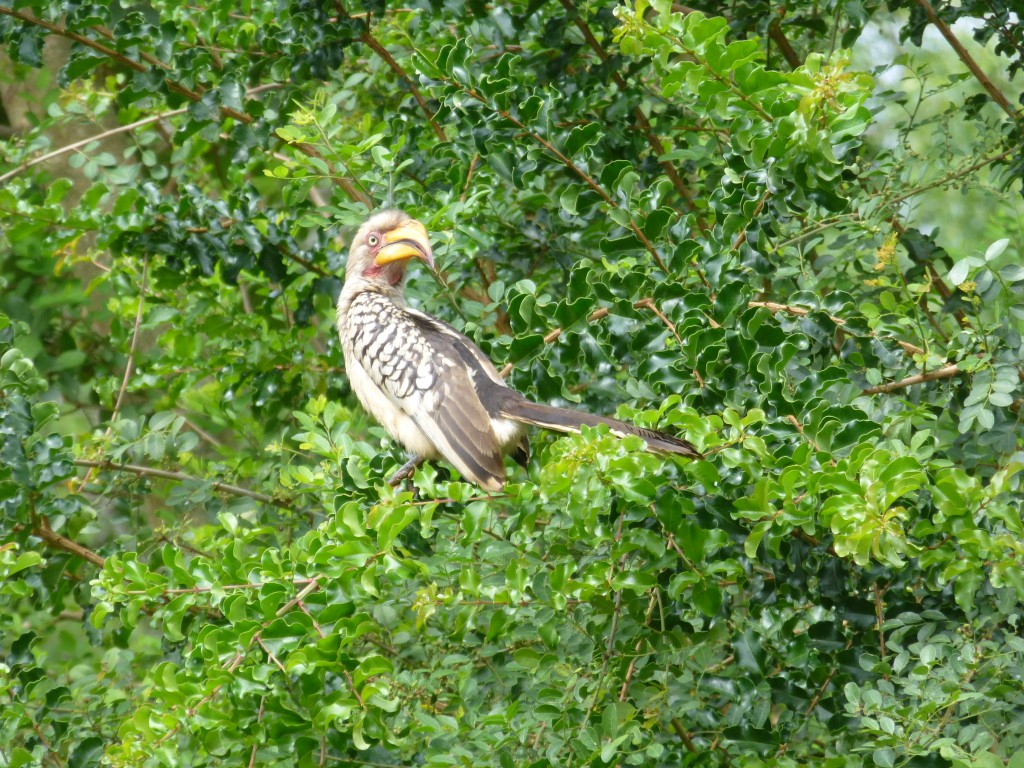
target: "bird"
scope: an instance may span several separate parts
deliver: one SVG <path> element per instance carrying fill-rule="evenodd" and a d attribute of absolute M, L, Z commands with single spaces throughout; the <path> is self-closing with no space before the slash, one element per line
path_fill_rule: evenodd
<path fill-rule="evenodd" d="M 528 425 L 564 433 L 579 433 L 582 426 L 606 425 L 615 436 L 639 435 L 651 451 L 700 459 L 704 456 L 688 441 L 604 416 L 533 402 L 507 385 L 485 353 L 469 338 L 449 324 L 405 304 L 406 267 L 412 259 L 420 259 L 433 271 L 435 266 L 426 226 L 397 209 L 384 209 L 369 216 L 351 240 L 343 284 L 337 302 L 337 324 L 347 377 L 362 407 L 418 460 L 446 460 L 463 476 L 490 493 L 502 490 L 506 481 L 505 454 L 525 468 L 529 460 Z"/>

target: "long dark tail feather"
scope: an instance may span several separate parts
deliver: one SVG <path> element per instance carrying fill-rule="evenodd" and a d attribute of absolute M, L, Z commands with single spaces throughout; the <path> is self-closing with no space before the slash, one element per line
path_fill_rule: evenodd
<path fill-rule="evenodd" d="M 517 398 L 501 404 L 501 415 L 512 420 L 545 428 L 560 432 L 579 433 L 582 425 L 595 427 L 604 423 L 615 436 L 635 435 L 644 439 L 651 450 L 662 453 L 680 455 L 698 459 L 704 457 L 693 445 L 686 441 L 664 433 L 642 428 L 614 419 L 598 416 L 584 412 L 534 403 L 524 399 Z"/>

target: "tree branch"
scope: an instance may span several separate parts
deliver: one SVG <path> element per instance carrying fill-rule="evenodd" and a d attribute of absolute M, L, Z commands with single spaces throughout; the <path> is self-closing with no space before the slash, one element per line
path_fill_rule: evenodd
<path fill-rule="evenodd" d="M 637 105 L 633 110 L 634 117 L 643 132 L 659 164 L 690 210 L 695 210 L 690 191 L 671 162 L 664 159 L 665 149 L 659 137 L 655 134 L 646 114 L 641 106 Z M 589 26 L 571 0 L 559 0 L 568 13 L 590 47 L 596 54 L 602 63 L 606 63 L 610 56 L 594 35 Z M 627 92 L 628 86 L 623 76 L 617 71 L 613 71 L 610 76 L 620 91 Z M 698 222 L 703 230 L 704 222 Z"/>
<path fill-rule="evenodd" d="M 122 125 L 64 146 L 45 154 L 26 161 L 12 170 L 0 176 L 0 185 L 29 168 L 46 162 L 61 155 L 74 151 L 93 142 L 101 141 L 114 135 L 131 131 L 149 124 L 186 112 L 188 108 L 180 108 L 145 118 L 126 125 Z"/>
<path fill-rule="evenodd" d="M 939 31 L 951 46 L 963 62 L 989 95 L 1007 114 L 1013 120 L 1018 120 L 1018 114 L 1006 97 L 984 72 L 974 59 L 953 33 L 951 29 L 943 20 L 939 18 L 931 4 L 926 0 L 915 0 L 930 21 Z"/>
<path fill-rule="evenodd" d="M 487 99 L 472 88 L 452 79 L 441 77 L 442 80 L 455 86 L 468 96 L 490 108 L 497 114 L 520 130 L 524 134 L 539 144 L 576 175 L 604 200 L 612 208 L 621 209 L 621 207 L 602 186 L 550 142 L 528 128 L 509 112 L 489 103 Z M 664 272 L 668 272 L 660 254 L 645 233 L 640 229 L 630 214 L 629 219 L 629 228 L 652 256 L 660 269 Z"/>
<path fill-rule="evenodd" d="M 79 33 L 72 31 L 53 23 L 7 6 L 0 5 L 0 15 L 7 15 L 26 23 L 41 27 L 55 34 L 72 40 L 92 49 L 137 72 L 142 73 L 150 71 L 150 67 L 127 57 L 115 50 Z M 164 82 L 170 90 L 181 95 L 194 102 L 202 100 L 202 94 L 192 90 L 176 81 L 166 78 Z M 253 117 L 228 107 L 220 106 L 219 111 L 223 117 L 229 117 L 245 123 L 252 123 Z M 157 66 L 165 71 L 171 70 L 170 66 L 147 55 L 147 60 L 155 62 Z"/>
<path fill-rule="evenodd" d="M 360 40 L 369 47 L 383 59 L 399 78 L 405 81 L 418 104 L 426 117 L 428 122 L 440 142 L 448 142 L 447 138 L 443 131 L 434 119 L 433 114 L 417 86 L 384 46 L 370 34 L 369 29 L 360 36 Z"/>
<path fill-rule="evenodd" d="M 210 481 L 206 479 L 188 475 L 182 472 L 163 470 L 144 466 L 128 464 L 117 464 L 108 460 L 97 461 L 82 459 L 77 459 L 73 462 L 76 466 L 99 469 L 117 472 L 126 472 L 142 476 L 153 477 L 181 482 L 193 482 L 199 484 Z M 284 500 L 227 483 L 211 482 L 211 487 L 218 491 L 232 495 L 250 498 L 263 503 L 286 509 L 291 509 L 290 503 Z"/>
<path fill-rule="evenodd" d="M 550 344 L 559 338 L 565 329 L 560 327 L 554 329 L 543 337 L 543 344 Z M 609 314 L 610 310 L 607 308 L 599 308 L 590 314 L 587 318 L 587 322 L 591 323 L 603 318 Z M 507 363 L 498 374 L 502 378 L 507 377 L 518 361 Z"/>
<path fill-rule="evenodd" d="M 50 547 L 62 550 L 92 563 L 101 569 L 106 561 L 102 556 L 64 536 L 52 530 L 46 518 L 42 516 L 37 516 L 31 532 L 39 538 Z"/>
<path fill-rule="evenodd" d="M 863 394 L 868 395 L 873 394 L 888 393 L 917 384 L 952 377 L 961 373 L 960 367 L 954 363 L 934 371 L 913 375 L 898 381 L 884 384 L 863 390 Z"/>
<path fill-rule="evenodd" d="M 802 63 L 799 57 L 786 37 L 781 28 L 781 18 L 776 18 L 769 24 L 768 31 L 768 36 L 776 45 L 788 64 L 793 69 L 797 69 Z"/>
<path fill-rule="evenodd" d="M 812 310 L 807 308 L 764 301 L 749 301 L 748 308 L 763 307 L 774 313 L 781 311 L 801 317 L 807 316 Z M 924 354 L 924 350 L 908 342 L 890 337 L 881 337 L 897 344 L 908 354 Z M 829 314 L 828 317 L 839 326 L 844 326 L 847 322 L 843 319 Z M 879 338 L 876 332 L 872 331 L 870 335 L 875 338 Z"/>

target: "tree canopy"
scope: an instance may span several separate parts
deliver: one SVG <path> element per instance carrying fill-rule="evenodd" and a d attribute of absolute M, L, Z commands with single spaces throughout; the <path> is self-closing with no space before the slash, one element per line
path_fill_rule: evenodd
<path fill-rule="evenodd" d="M 790 3 L 546 2 L 205 2 L 91 3 L 0 0 L 0 361 L 0 768 L 28 766 L 744 766 L 1024 766 L 1024 524 L 1021 512 L 1024 291 L 1024 135 L 1018 97 L 1024 30 L 1010 7 L 989 0 Z M 411 268 L 410 302 L 464 330 L 524 394 L 685 436 L 707 454 L 705 460 L 666 459 L 598 428 L 570 438 L 535 432 L 530 468 L 512 470 L 504 493 L 487 495 L 442 464 L 424 466 L 407 486 L 386 483 L 405 455 L 360 408 L 345 378 L 333 314 L 349 238 L 370 209 L 401 206 L 431 230 L 439 274 Z"/>

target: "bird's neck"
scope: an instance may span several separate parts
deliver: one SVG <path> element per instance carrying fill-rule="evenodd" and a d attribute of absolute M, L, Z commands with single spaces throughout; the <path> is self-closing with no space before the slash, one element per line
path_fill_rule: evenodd
<path fill-rule="evenodd" d="M 361 276 L 356 276 L 346 280 L 339 296 L 337 308 L 340 314 L 346 314 L 353 301 L 361 294 L 368 293 L 378 296 L 400 307 L 404 308 L 406 304 L 404 294 L 404 279 L 395 285 L 377 280 L 368 280 Z"/>

